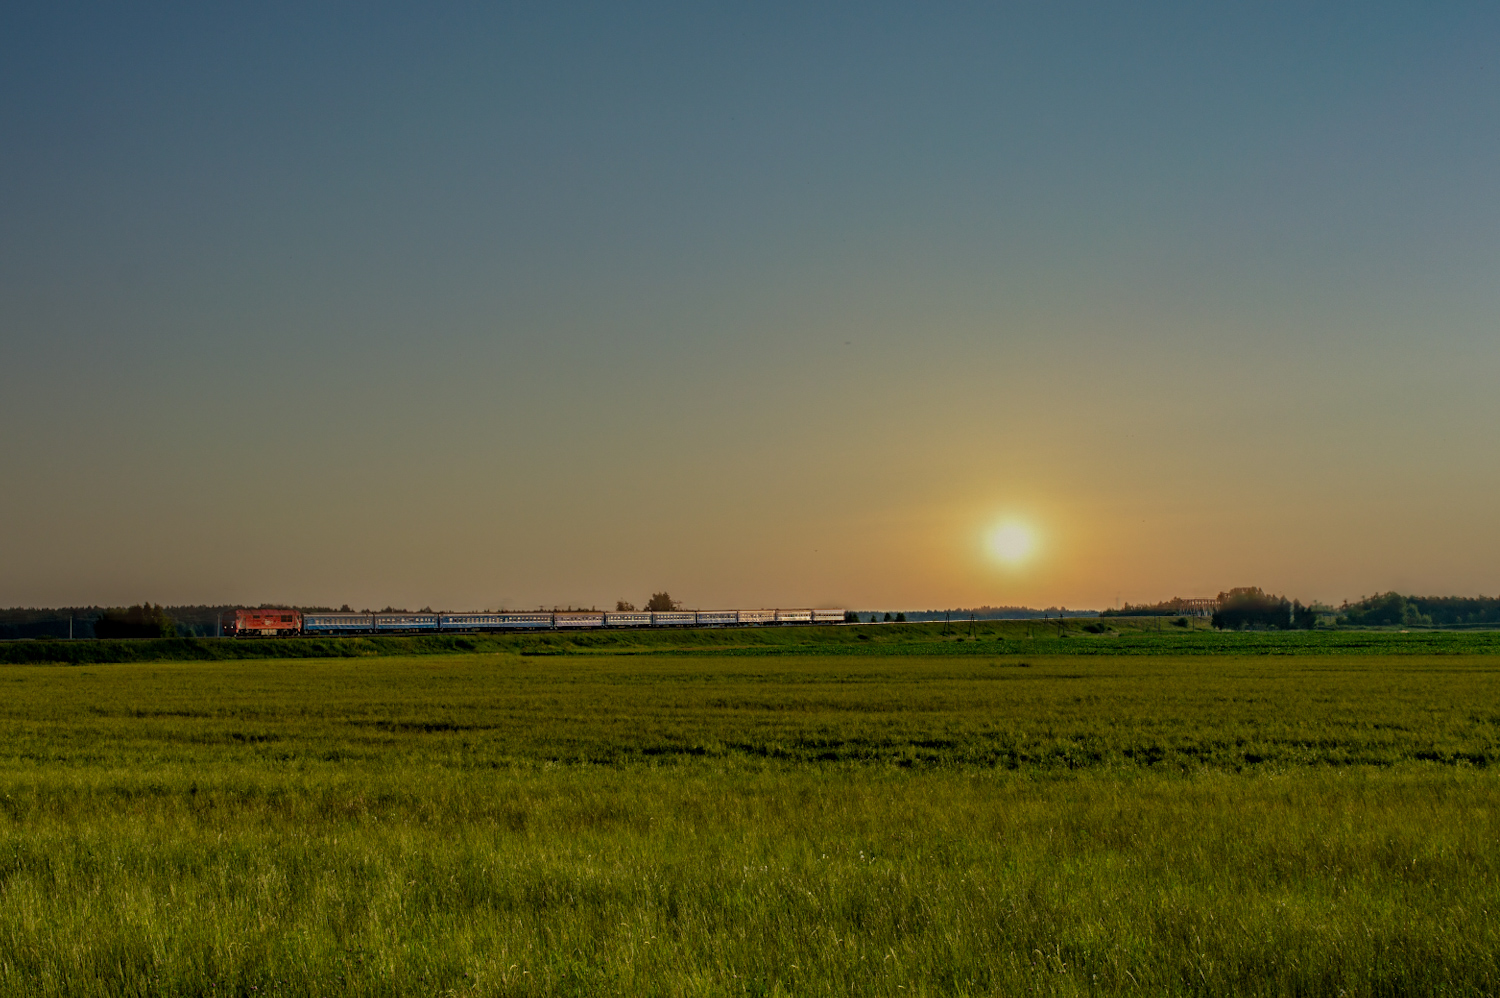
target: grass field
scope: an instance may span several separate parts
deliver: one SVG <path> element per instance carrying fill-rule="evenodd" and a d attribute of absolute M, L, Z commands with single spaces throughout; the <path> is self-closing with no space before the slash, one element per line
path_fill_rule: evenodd
<path fill-rule="evenodd" d="M 1152 654 L 1148 642 L 1217 640 L 1216 635 L 947 636 L 844 628 L 845 649 L 747 646 L 509 648 L 484 654 L 0 666 L 0 992 L 8 994 L 796 994 L 1498 994 L 1500 978 L 1500 659 L 1474 644 L 1425 649 L 1385 634 L 1381 648 L 1305 644 L 1328 635 L 1287 635 L 1282 655 L 1260 643 Z M 1133 641 L 1132 654 L 1077 653 Z"/>

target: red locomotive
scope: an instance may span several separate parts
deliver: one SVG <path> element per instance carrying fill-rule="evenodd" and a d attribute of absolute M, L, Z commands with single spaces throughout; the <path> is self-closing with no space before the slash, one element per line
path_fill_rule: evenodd
<path fill-rule="evenodd" d="M 284 636 L 300 634 L 302 629 L 301 615 L 298 611 L 274 608 L 267 609 L 241 609 L 236 611 L 234 624 L 230 634 L 234 636 L 258 635 L 263 636 Z"/>

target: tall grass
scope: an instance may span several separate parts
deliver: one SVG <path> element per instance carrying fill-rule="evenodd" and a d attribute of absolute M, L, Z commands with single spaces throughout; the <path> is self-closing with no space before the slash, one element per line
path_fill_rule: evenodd
<path fill-rule="evenodd" d="M 0 992 L 37 995 L 330 994 L 1493 994 L 1500 989 L 1499 661 L 1488 657 L 1129 659 L 830 658 L 490 657 L 0 668 Z"/>

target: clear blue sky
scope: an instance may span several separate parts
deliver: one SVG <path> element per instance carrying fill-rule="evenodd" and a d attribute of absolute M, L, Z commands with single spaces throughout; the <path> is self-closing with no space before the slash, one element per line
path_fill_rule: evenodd
<path fill-rule="evenodd" d="M 43 5 L 0 13 L 0 604 L 250 601 L 474 606 L 612 602 L 666 588 L 695 605 L 1108 604 L 1252 584 L 1331 601 L 1393 587 L 1432 592 L 1500 592 L 1495 426 L 1500 425 L 1500 7 L 1477 4 L 1035 4 L 1005 6 L 293 5 L 143 7 Z M 986 532 L 1015 521 L 1037 539 L 1024 564 L 987 557 Z"/>

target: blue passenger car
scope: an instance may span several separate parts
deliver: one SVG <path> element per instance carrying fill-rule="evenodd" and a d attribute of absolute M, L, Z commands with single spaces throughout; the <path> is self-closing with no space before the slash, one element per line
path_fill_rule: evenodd
<path fill-rule="evenodd" d="M 501 615 L 496 613 L 444 613 L 439 615 L 439 625 L 441 630 L 487 630 L 502 627 Z"/>
<path fill-rule="evenodd" d="M 499 620 L 498 627 L 510 629 L 515 628 L 551 628 L 553 624 L 553 614 L 545 612 L 535 613 L 503 613 L 496 615 Z"/>
<path fill-rule="evenodd" d="M 435 613 L 381 613 L 374 615 L 374 627 L 376 631 L 437 631 L 439 627 L 439 615 Z"/>
<path fill-rule="evenodd" d="M 303 613 L 303 632 L 309 634 L 329 634 L 370 632 L 373 626 L 373 618 L 371 614 L 333 612 L 331 613 Z"/>

